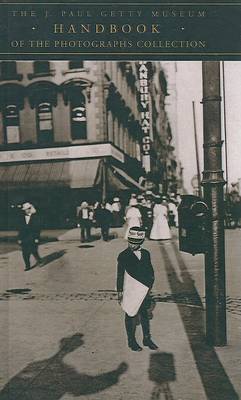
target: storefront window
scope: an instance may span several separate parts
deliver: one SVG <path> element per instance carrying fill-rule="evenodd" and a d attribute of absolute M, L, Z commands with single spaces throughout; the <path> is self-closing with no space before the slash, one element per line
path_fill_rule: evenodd
<path fill-rule="evenodd" d="M 53 142 L 54 139 L 53 134 L 53 126 L 52 109 L 52 105 L 47 102 L 43 102 L 45 103 L 40 103 L 37 107 L 37 122 L 38 138 L 38 142 L 41 143 L 49 143 Z"/>
<path fill-rule="evenodd" d="M 20 141 L 20 137 L 19 120 L 19 111 L 16 105 L 6 105 L 3 111 L 4 128 L 5 132 L 5 140 L 6 144 L 17 143 L 21 142 Z"/>

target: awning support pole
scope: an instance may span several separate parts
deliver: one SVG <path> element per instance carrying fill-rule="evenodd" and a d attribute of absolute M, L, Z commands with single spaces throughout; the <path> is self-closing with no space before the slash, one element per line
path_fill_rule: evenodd
<path fill-rule="evenodd" d="M 107 191 L 107 177 L 106 164 L 106 160 L 104 157 L 103 161 L 102 174 L 102 202 L 105 202 L 106 201 Z"/>

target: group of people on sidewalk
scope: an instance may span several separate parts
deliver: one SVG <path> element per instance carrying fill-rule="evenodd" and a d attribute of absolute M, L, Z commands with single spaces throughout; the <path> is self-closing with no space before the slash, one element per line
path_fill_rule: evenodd
<path fill-rule="evenodd" d="M 109 241 L 109 230 L 112 223 L 112 214 L 108 207 L 106 202 L 97 203 L 94 207 L 90 206 L 85 200 L 77 210 L 77 226 L 80 227 L 81 237 L 81 242 L 87 242 L 91 241 L 91 227 L 96 226 L 100 227 L 101 231 L 101 235 L 104 241 Z"/>
<path fill-rule="evenodd" d="M 145 230 L 147 237 L 152 240 L 166 240 L 171 238 L 170 226 L 174 226 L 178 227 L 178 213 L 177 209 L 178 201 L 174 196 L 169 198 L 169 202 L 166 196 L 157 195 L 154 199 L 146 198 L 144 196 L 132 197 L 129 202 L 129 206 L 127 207 L 126 212 L 125 218 L 127 226 L 125 237 L 127 240 L 129 229 L 133 226 L 143 226 Z"/>
<path fill-rule="evenodd" d="M 140 195 L 132 194 L 126 207 L 117 196 L 110 202 L 97 202 L 89 205 L 87 201 L 83 201 L 77 209 L 77 225 L 81 231 L 81 242 L 91 241 L 91 227 L 100 227 L 103 240 L 108 241 L 110 227 L 120 227 L 126 225 L 125 239 L 127 239 L 129 229 L 133 226 L 143 226 L 146 233 L 146 237 L 153 240 L 166 240 L 171 238 L 170 226 L 178 227 L 178 216 L 177 207 L 180 201 L 178 197 L 173 194 L 170 197 L 158 195 L 154 196 L 147 193 L 147 195 Z"/>
<path fill-rule="evenodd" d="M 177 199 L 171 196 L 168 203 L 166 196 L 155 196 L 154 198 L 147 194 L 147 196 L 132 194 L 126 207 L 124 206 L 119 197 L 114 197 L 112 202 L 96 202 L 91 206 L 87 201 L 83 201 L 77 209 L 77 225 L 80 229 L 80 238 L 81 242 L 87 242 L 91 241 L 91 227 L 99 227 L 101 231 L 101 235 L 104 241 L 108 241 L 110 237 L 109 231 L 111 227 L 120 227 L 126 224 L 125 239 L 128 239 L 129 231 L 131 227 L 135 226 L 144 228 L 146 237 L 153 240 L 171 239 L 170 225 L 178 226 L 177 203 Z M 40 234 L 40 219 L 35 207 L 30 202 L 26 202 L 19 206 L 20 211 L 17 223 L 18 227 L 18 242 L 21 246 L 26 271 L 30 269 L 30 258 L 32 254 L 35 257 L 37 265 L 41 263 L 41 258 L 38 251 L 38 247 Z"/>

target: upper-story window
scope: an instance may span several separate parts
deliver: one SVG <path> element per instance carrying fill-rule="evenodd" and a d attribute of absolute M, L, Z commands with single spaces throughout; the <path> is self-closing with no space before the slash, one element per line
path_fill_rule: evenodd
<path fill-rule="evenodd" d="M 1 75 L 5 76 L 6 75 L 13 75 L 17 73 L 16 61 L 2 61 L 1 64 Z"/>
<path fill-rule="evenodd" d="M 20 138 L 19 117 L 19 110 L 17 106 L 13 104 L 8 104 L 10 105 L 6 105 L 3 109 L 3 121 L 5 137 L 5 143 L 8 144 L 18 143 L 20 142 Z"/>
<path fill-rule="evenodd" d="M 38 142 L 43 144 L 52 143 L 54 139 L 53 130 L 52 106 L 49 102 L 48 102 L 38 103 L 36 110 L 37 114 L 37 124 Z"/>
<path fill-rule="evenodd" d="M 72 139 L 74 140 L 81 139 L 85 139 L 87 138 L 86 107 L 86 103 L 85 96 L 81 93 L 77 92 L 79 93 L 73 93 L 70 99 L 71 115 L 71 131 Z"/>
<path fill-rule="evenodd" d="M 28 77 L 31 81 L 32 79 L 40 77 L 53 76 L 55 75 L 55 70 L 51 68 L 51 63 L 48 61 L 44 61 L 40 60 L 42 61 L 34 61 L 33 64 L 33 73 L 29 73 L 28 76 Z"/>
<path fill-rule="evenodd" d="M 84 62 L 82 61 L 70 61 L 69 64 L 69 69 L 79 69 L 84 68 Z"/>
<path fill-rule="evenodd" d="M 50 72 L 50 65 L 49 61 L 35 61 L 33 65 L 34 70 L 34 74 L 46 74 Z"/>
<path fill-rule="evenodd" d="M 3 80 L 21 80 L 22 78 L 22 74 L 18 74 L 17 71 L 17 66 L 16 61 L 3 61 L 1 62 L 0 63 L 0 79 Z"/>

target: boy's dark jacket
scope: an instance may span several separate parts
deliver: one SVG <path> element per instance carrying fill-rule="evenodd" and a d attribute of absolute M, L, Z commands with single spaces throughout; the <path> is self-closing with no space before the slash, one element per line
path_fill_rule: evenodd
<path fill-rule="evenodd" d="M 124 275 L 125 271 L 132 277 L 148 287 L 151 288 L 154 282 L 154 271 L 151 263 L 150 254 L 147 250 L 141 248 L 141 257 L 140 261 L 129 247 L 119 254 L 117 261 L 117 285 L 116 283 L 117 291 L 119 292 L 123 291 Z"/>

